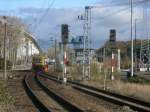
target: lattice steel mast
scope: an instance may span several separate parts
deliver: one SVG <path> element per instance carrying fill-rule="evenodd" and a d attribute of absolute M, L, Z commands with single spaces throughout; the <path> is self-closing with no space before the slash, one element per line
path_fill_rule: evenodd
<path fill-rule="evenodd" d="M 84 45 L 83 50 L 83 72 L 82 70 L 83 74 L 83 79 L 87 78 L 90 79 L 90 59 L 91 55 L 90 57 L 91 52 L 90 43 L 90 39 L 91 31 L 90 33 L 91 29 L 91 8 L 93 7 L 87 6 L 85 7 L 84 22 L 84 27 L 83 25 L 84 33 L 84 40 L 83 47 Z"/>

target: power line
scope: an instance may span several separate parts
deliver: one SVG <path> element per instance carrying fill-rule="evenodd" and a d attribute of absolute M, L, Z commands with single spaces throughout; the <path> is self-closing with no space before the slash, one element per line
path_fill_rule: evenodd
<path fill-rule="evenodd" d="M 42 8 L 46 6 L 45 4 L 45 0 L 42 4 Z M 35 18 L 35 22 L 37 22 L 37 17 L 35 16 L 32 17 Z M 31 27 L 33 26 L 34 28 L 35 26 L 32 22 Z M 48 3 L 49 5 L 49 2 Z"/>
<path fill-rule="evenodd" d="M 120 11 L 120 8 L 118 12 L 118 10 L 112 13 L 110 13 L 99 19 L 104 19 L 108 17 L 116 15 L 124 11 L 126 11 L 131 7 L 126 7 L 122 9 Z"/>
<path fill-rule="evenodd" d="M 120 10 L 120 9 L 112 13 L 110 13 L 105 16 L 99 19 L 103 20 L 108 17 L 118 14 L 124 11 L 128 11 L 126 10 L 130 9 L 130 6 L 129 6 L 127 7 L 126 7 Z M 142 0 L 144 1 L 133 2 L 133 6 L 134 5 L 133 7 L 136 7 L 137 5 L 142 4 L 148 2 L 150 2 L 150 0 Z M 106 5 L 108 6 L 104 6 L 103 8 L 110 7 L 112 7 L 112 5 Z M 122 5 L 120 4 L 115 4 L 118 5 Z M 130 5 L 131 4 L 127 4 L 125 5 Z M 101 8 L 101 7 L 100 6 L 100 8 Z"/>
<path fill-rule="evenodd" d="M 35 33 L 38 28 L 38 27 L 41 23 L 49 11 L 50 9 L 53 5 L 55 1 L 56 0 L 52 0 L 45 12 L 41 17 L 37 24 L 38 25 L 34 25 L 36 26 L 32 29 L 34 29 L 33 33 Z"/>
<path fill-rule="evenodd" d="M 52 0 L 52 1 L 46 10 L 44 14 L 43 14 L 38 22 L 33 29 L 34 29 L 33 33 L 37 31 L 36 30 L 38 29 L 38 27 L 41 23 L 48 12 L 49 10 L 52 6 L 55 0 Z"/>
<path fill-rule="evenodd" d="M 106 4 L 101 3 L 100 5 L 104 5 L 100 8 L 112 7 L 116 7 L 116 6 L 120 7 L 121 6 L 128 6 L 126 5 L 130 6 L 130 2 L 123 2 L 125 3 L 122 2 L 118 3 L 120 2 L 116 3 L 114 3 L 116 2 L 112 0 L 109 4 L 104 3 Z M 143 3 L 150 2 L 150 0 L 144 0 L 140 1 L 142 0 L 136 0 L 138 1 L 133 1 L 133 5 L 137 5 Z"/>
<path fill-rule="evenodd" d="M 37 16 L 36 18 L 37 14 L 33 14 L 35 15 L 32 14 L 32 15 L 34 23 L 32 22 L 33 23 L 29 23 L 27 27 L 29 28 L 30 26 L 33 30 L 34 29 L 34 31 L 37 26 L 37 24 L 33 24 L 39 21 L 37 21 Z M 41 6 L 42 8 L 46 6 L 45 3 L 45 1 L 44 1 Z M 50 2 L 46 3 L 46 4 L 50 4 L 48 3 Z M 33 32 L 33 31 L 32 30 L 32 32 Z M 32 28 L 32 27 L 33 27 L 33 28 Z"/>

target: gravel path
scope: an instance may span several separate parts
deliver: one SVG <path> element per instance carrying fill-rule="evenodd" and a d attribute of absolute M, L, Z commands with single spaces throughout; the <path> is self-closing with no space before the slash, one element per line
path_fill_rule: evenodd
<path fill-rule="evenodd" d="M 115 105 L 111 103 L 107 102 L 103 100 L 98 99 L 94 97 L 88 95 L 78 91 L 67 85 L 62 85 L 57 83 L 41 77 L 41 80 L 47 85 L 49 89 L 51 89 L 55 91 L 62 96 L 72 102 L 76 105 L 77 105 L 82 108 L 87 112 L 134 112 L 132 111 L 127 107 L 126 106 L 122 107 Z"/>
<path fill-rule="evenodd" d="M 9 91 L 14 98 L 15 98 L 15 102 L 14 105 L 15 111 L 13 111 L 13 112 L 17 111 L 15 112 L 37 112 L 37 110 L 34 106 L 32 102 L 29 98 L 25 91 L 22 83 L 22 78 L 23 80 L 24 76 L 28 74 L 28 75 L 32 73 L 28 72 L 13 72 L 12 74 L 14 77 L 10 79 L 8 79 L 8 85 Z"/>

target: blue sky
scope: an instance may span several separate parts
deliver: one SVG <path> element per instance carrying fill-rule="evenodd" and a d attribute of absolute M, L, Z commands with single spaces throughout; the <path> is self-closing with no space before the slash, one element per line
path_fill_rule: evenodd
<path fill-rule="evenodd" d="M 77 16 L 81 14 L 83 14 L 85 5 L 99 5 L 104 8 L 100 8 L 92 9 L 92 31 L 91 36 L 93 43 L 94 48 L 98 48 L 98 47 L 102 46 L 109 37 L 109 30 L 112 29 L 116 29 L 117 31 L 117 40 L 129 40 L 130 38 L 130 10 L 129 5 L 124 5 L 130 3 L 130 0 L 0 0 L 0 15 L 3 15 L 16 16 L 22 19 L 25 24 L 29 27 L 30 31 L 36 38 L 39 42 L 42 48 L 46 48 L 49 47 L 51 37 L 58 38 L 60 39 L 60 25 L 65 23 L 69 25 L 70 31 L 70 35 L 77 36 L 79 36 L 83 34 L 83 24 L 82 22 L 77 20 Z M 139 3 L 135 8 L 134 6 L 134 20 L 135 18 L 139 19 L 138 25 L 137 26 L 139 30 L 138 31 L 137 37 L 140 38 L 146 33 L 145 31 L 150 31 L 149 29 L 145 30 L 145 28 L 149 28 L 144 25 L 150 26 L 149 22 L 148 24 L 147 24 L 142 21 L 145 21 L 142 16 L 143 15 L 143 4 Z M 149 0 L 134 0 L 134 2 L 145 1 L 147 2 L 144 4 L 150 4 Z M 147 14 L 150 15 L 150 13 L 149 8 L 145 8 L 145 5 L 144 7 L 146 10 L 148 9 Z M 112 7 L 105 7 L 106 5 L 110 5 Z M 47 8 L 51 8 L 47 11 L 46 10 Z M 120 4 L 121 5 L 116 5 L 116 4 Z M 150 17 L 148 16 L 149 21 Z"/>
<path fill-rule="evenodd" d="M 9 10 L 23 8 L 27 7 L 40 8 L 46 8 L 50 5 L 47 5 L 54 1 L 53 7 L 58 8 L 65 8 L 80 7 L 84 7 L 85 5 L 92 4 L 98 1 L 99 0 L 0 0 L 0 9 L 3 10 Z"/>

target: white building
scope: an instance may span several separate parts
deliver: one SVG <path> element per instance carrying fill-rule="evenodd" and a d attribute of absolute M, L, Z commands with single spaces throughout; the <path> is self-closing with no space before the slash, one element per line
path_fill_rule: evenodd
<path fill-rule="evenodd" d="M 22 37 L 22 44 L 19 45 L 17 51 L 17 61 L 21 61 L 23 63 L 31 63 L 32 57 L 33 55 L 38 54 L 41 52 L 42 52 L 40 48 L 36 42 L 33 36 L 30 34 L 26 32 L 24 32 L 24 36 L 25 35 L 23 39 Z"/>

